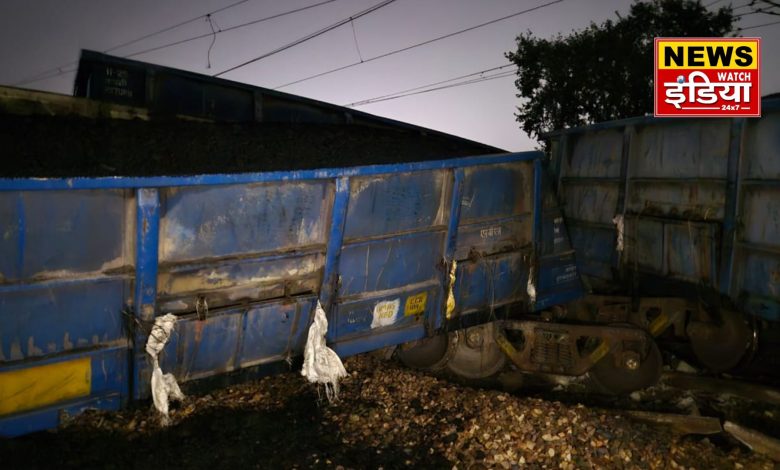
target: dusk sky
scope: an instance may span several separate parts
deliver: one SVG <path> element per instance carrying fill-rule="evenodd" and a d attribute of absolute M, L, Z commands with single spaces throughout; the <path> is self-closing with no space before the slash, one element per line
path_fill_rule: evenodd
<path fill-rule="evenodd" d="M 238 2 L 234 0 L 143 0 L 124 2 L 113 0 L 4 0 L 0 26 L 0 84 L 71 94 L 75 73 L 71 72 L 81 49 L 104 50 Z M 631 0 L 565 0 L 522 15 L 420 47 L 280 89 L 284 91 L 340 105 L 394 93 L 508 64 L 503 54 L 514 49 L 516 34 L 528 30 L 543 38 L 585 27 L 628 11 Z M 398 0 L 353 22 L 355 32 L 349 23 L 293 48 L 225 74 L 223 78 L 271 88 L 435 38 L 547 3 L 551 0 Z M 536 144 L 521 131 L 513 115 L 518 102 L 512 76 L 360 106 L 363 111 L 447 132 L 513 151 L 533 149 Z M 301 12 L 151 52 L 131 56 L 135 59 L 206 74 L 215 74 L 291 42 L 377 4 L 381 0 L 334 0 Z M 204 18 L 109 52 L 124 57 L 142 50 L 221 29 L 321 2 L 325 0 L 249 0 L 214 14 L 211 26 Z M 762 37 L 762 95 L 780 91 L 780 23 L 744 31 L 743 36 Z M 780 16 L 753 13 L 738 20 L 742 28 L 779 21 Z M 704 4 L 715 8 L 732 3 L 738 13 L 748 13 L 747 0 L 704 0 Z M 66 72 L 47 79 L 21 84 L 24 80 L 60 67 Z M 207 68 L 211 40 L 211 68 Z"/>

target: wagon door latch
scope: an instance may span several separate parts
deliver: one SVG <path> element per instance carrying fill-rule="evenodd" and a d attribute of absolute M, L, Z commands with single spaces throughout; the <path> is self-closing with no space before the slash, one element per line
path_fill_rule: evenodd
<path fill-rule="evenodd" d="M 198 320 L 203 321 L 206 317 L 208 313 L 208 303 L 206 297 L 203 295 L 199 295 L 196 300 L 195 307 Z"/>

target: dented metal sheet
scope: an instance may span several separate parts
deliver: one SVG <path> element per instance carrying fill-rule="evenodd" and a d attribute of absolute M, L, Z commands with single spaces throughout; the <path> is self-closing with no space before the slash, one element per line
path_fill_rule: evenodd
<path fill-rule="evenodd" d="M 132 274 L 135 263 L 135 197 L 130 189 L 107 190 L 0 191 L 0 340 L 0 414 L 9 416 L 0 420 L 0 435 L 7 436 L 38 429 L 32 423 L 57 423 L 59 406 L 76 407 L 98 400 L 107 408 L 116 408 L 127 396 L 129 343 L 123 310 L 132 303 Z"/>
<path fill-rule="evenodd" d="M 722 221 L 724 217 L 726 194 L 726 187 L 725 180 L 702 180 L 685 182 L 642 180 L 631 180 L 631 191 L 626 202 L 626 208 L 629 213 L 643 215 L 666 216 L 672 218 L 689 220 Z"/>
<path fill-rule="evenodd" d="M 406 173 L 382 176 L 355 178 L 351 181 L 350 198 L 345 229 L 345 237 L 347 241 L 358 238 L 373 237 L 429 228 L 443 225 L 447 219 L 449 180 L 447 171 L 435 171 Z"/>
<path fill-rule="evenodd" d="M 711 285 L 717 278 L 713 261 L 714 259 L 719 228 L 715 223 L 681 222 L 657 218 L 648 218 L 630 217 L 625 220 L 624 263 L 630 269 L 636 269 L 670 278 Z"/>
<path fill-rule="evenodd" d="M 455 254 L 455 260 L 467 259 L 473 252 L 486 256 L 502 252 L 511 251 L 530 246 L 533 238 L 532 227 L 532 219 L 528 216 L 520 216 L 512 219 L 502 219 L 460 226 L 457 235 L 458 242 Z"/>
<path fill-rule="evenodd" d="M 752 251 L 747 250 L 742 256 L 740 262 L 741 267 L 740 274 L 735 281 L 743 294 L 758 297 L 757 303 L 766 303 L 767 315 L 771 311 L 770 306 L 774 299 L 780 298 L 780 253 L 768 253 L 760 250 Z M 780 319 L 774 312 L 769 318 Z"/>
<path fill-rule="evenodd" d="M 324 254 L 315 252 L 307 255 L 291 255 L 283 258 L 275 257 L 255 259 L 242 259 L 200 264 L 193 266 L 184 265 L 169 269 L 162 269 L 158 276 L 158 302 L 164 311 L 195 311 L 198 298 L 205 297 L 211 307 L 234 305 L 242 301 L 254 301 L 313 292 L 320 286 L 324 261 Z"/>
<path fill-rule="evenodd" d="M 754 185 L 744 189 L 743 204 L 742 209 L 745 219 L 751 223 L 745 225 L 740 234 L 740 239 L 747 242 L 780 248 L 780 186 L 764 186 Z"/>
<path fill-rule="evenodd" d="M 482 258 L 471 261 L 463 261 L 458 263 L 454 293 L 456 307 L 455 311 L 462 315 L 471 312 L 482 309 L 487 309 L 526 299 L 528 294 L 526 290 L 530 264 L 520 251 L 511 253 Z"/>
<path fill-rule="evenodd" d="M 133 239 L 126 236 L 134 226 L 134 214 L 130 192 L 125 190 L 87 191 L 25 192 L 0 192 L 0 218 L 3 222 L 0 232 L 0 283 L 30 279 L 38 280 L 92 276 L 121 271 L 133 267 Z M 94 226 L 83 222 L 92 220 L 101 222 Z"/>
<path fill-rule="evenodd" d="M 250 308 L 230 309 L 215 313 L 202 321 L 196 316 L 180 317 L 174 333 L 164 348 L 160 363 L 162 370 L 172 370 L 177 380 L 183 382 L 210 376 L 260 364 L 282 360 L 302 353 L 311 311 L 316 298 L 309 296 L 290 301 L 267 302 Z"/>
<path fill-rule="evenodd" d="M 566 180 L 564 197 L 566 217 L 579 221 L 606 224 L 610 223 L 617 209 L 617 203 L 619 196 L 619 181 L 594 182 L 587 180 Z"/>
<path fill-rule="evenodd" d="M 385 331 L 391 329 L 399 330 L 421 324 L 425 317 L 436 313 L 434 309 L 438 306 L 440 292 L 436 282 L 429 282 L 415 285 L 411 285 L 400 291 L 380 293 L 374 298 L 345 301 L 337 305 L 336 312 L 337 323 L 331 326 L 334 336 L 343 341 L 359 336 L 372 335 L 375 331 Z"/>
<path fill-rule="evenodd" d="M 51 288 L 43 288 L 0 293 L 0 363 L 40 357 L 48 355 L 126 342 L 123 319 L 120 313 L 129 300 L 126 296 L 129 286 L 128 281 L 118 280 L 74 283 Z"/>
<path fill-rule="evenodd" d="M 689 179 L 725 179 L 727 175 L 727 163 L 729 148 L 729 132 L 731 121 L 727 119 L 715 119 L 713 120 L 695 120 L 668 121 L 638 128 L 631 143 L 630 172 L 631 178 L 664 178 L 680 180 Z M 695 186 L 696 180 L 689 183 Z"/>
<path fill-rule="evenodd" d="M 744 143 L 744 179 L 752 180 L 756 179 L 770 181 L 780 179 L 780 160 L 778 156 L 780 152 L 780 112 L 775 110 L 771 112 L 766 112 L 762 119 L 750 119 L 745 130 Z"/>
<path fill-rule="evenodd" d="M 97 406 L 115 408 L 130 398 L 147 397 L 152 370 L 141 346 L 154 319 L 168 313 L 176 314 L 175 330 L 161 352 L 160 365 L 181 383 L 301 355 L 316 301 L 330 300 L 328 341 L 340 353 L 351 354 L 422 338 L 444 323 L 450 266 L 456 267 L 454 315 L 512 303 L 532 310 L 526 289 L 529 271 L 538 272 L 540 288 L 579 290 L 569 279 L 571 260 L 562 254 L 569 248 L 560 211 L 541 216 L 539 166 L 532 162 L 541 154 L 520 154 L 437 162 L 278 174 L 214 175 L 193 177 L 29 182 L 37 192 L 18 192 L 16 181 L 0 188 L 0 276 L 0 381 L 7 370 L 38 378 L 19 384 L 44 384 L 39 366 L 81 359 L 90 366 L 78 394 L 47 395 L 14 409 L 13 420 L 0 419 L 0 430 L 40 422 L 56 424 L 58 410 Z M 537 247 L 553 257 L 537 261 L 531 254 Z M 46 190 L 61 185 L 96 189 Z"/>
<path fill-rule="evenodd" d="M 674 120 L 639 118 L 602 124 L 551 134 L 554 154 L 552 167 L 558 171 L 558 194 L 565 200 L 567 220 L 581 271 L 598 293 L 635 280 L 639 295 L 660 285 L 665 285 L 665 295 L 687 296 L 701 291 L 689 288 L 692 284 L 727 296 L 744 312 L 773 320 L 780 320 L 780 240 L 780 103 L 777 98 L 766 98 L 762 106 L 764 113 L 760 119 L 696 119 Z M 616 255 L 619 227 L 605 224 L 618 217 L 624 221 L 622 236 L 624 250 Z M 593 197 L 614 187 L 608 197 Z"/>
<path fill-rule="evenodd" d="M 619 177 L 620 173 L 623 138 L 622 130 L 618 129 L 599 131 L 578 136 L 572 146 L 571 152 L 562 163 L 562 176 L 583 178 L 589 177 L 602 178 Z"/>
<path fill-rule="evenodd" d="M 476 166 L 466 168 L 461 199 L 461 205 L 460 224 L 468 224 L 483 220 L 506 218 L 531 213 L 533 206 L 533 189 L 534 185 L 533 166 L 527 163 L 513 163 L 509 164 Z"/>
<path fill-rule="evenodd" d="M 382 240 L 343 246 L 339 267 L 341 278 L 339 292 L 341 298 L 397 288 L 410 284 L 415 284 L 437 278 L 440 272 L 436 267 L 442 257 L 444 232 L 423 232 L 423 233 L 400 237 L 387 238 Z"/>
<path fill-rule="evenodd" d="M 325 244 L 328 209 L 332 203 L 332 185 L 327 181 L 274 183 L 186 188 L 170 188 L 163 193 L 162 214 L 160 229 L 160 262 L 222 257 L 241 254 L 270 252 L 298 247 Z"/>

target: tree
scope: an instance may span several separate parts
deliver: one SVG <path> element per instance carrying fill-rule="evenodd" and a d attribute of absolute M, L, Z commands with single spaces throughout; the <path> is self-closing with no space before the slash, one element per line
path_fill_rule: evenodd
<path fill-rule="evenodd" d="M 684 0 L 650 0 L 634 2 L 625 18 L 616 12 L 617 20 L 608 20 L 600 25 L 593 23 L 586 29 L 550 39 L 536 38 L 529 32 L 517 36 L 517 50 L 504 55 L 518 67 L 516 85 L 521 102 L 516 117 L 522 128 L 529 136 L 539 139 L 542 134 L 557 129 L 653 113 L 653 42 L 655 37 L 722 37 L 734 31 L 734 17 L 729 6 L 710 13 L 700 1 Z"/>

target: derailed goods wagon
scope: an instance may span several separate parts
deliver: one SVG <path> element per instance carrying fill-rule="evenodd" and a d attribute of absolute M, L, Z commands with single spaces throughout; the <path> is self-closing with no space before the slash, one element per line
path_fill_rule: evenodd
<path fill-rule="evenodd" d="M 445 355 L 452 367 L 473 374 L 483 371 L 474 361 L 487 346 L 503 360 L 493 341 L 493 326 L 478 325 L 512 313 L 532 313 L 580 297 L 581 287 L 558 207 L 541 197 L 544 184 L 541 152 L 524 152 L 405 163 L 304 170 L 219 174 L 83 177 L 0 178 L 0 436 L 12 436 L 57 426 L 64 418 L 88 408 L 112 410 L 150 395 L 151 364 L 145 349 L 154 320 L 170 313 L 176 316 L 175 329 L 160 355 L 161 370 L 172 373 L 180 384 L 289 359 L 301 354 L 318 299 L 329 318 L 328 343 L 341 357 L 426 338 L 447 338 L 442 352 L 436 339 L 407 349 L 407 361 L 441 362 Z M 13 89 L 1 89 L 4 118 L 9 126 L 45 119 L 47 132 L 69 126 L 119 129 L 125 125 L 153 131 L 156 121 L 149 109 Z M 204 80 L 218 96 L 234 83 L 169 71 L 175 79 Z M 58 162 L 56 151 L 73 151 L 60 142 L 34 158 Z M 92 148 L 80 141 L 101 135 L 57 133 L 80 143 L 77 149 Z M 122 141 L 126 152 L 143 151 L 144 142 Z M 3 138 L 13 148 L 13 140 L 36 136 L 4 133 Z M 464 338 L 448 331 L 475 325 Z M 185 117 L 180 126 L 210 126 Z M 169 126 L 171 117 L 159 108 L 155 112 Z M 139 63 L 127 61 L 128 72 L 136 71 Z M 102 139 L 107 153 L 114 137 Z M 376 118 L 386 127 L 394 122 Z"/>
<path fill-rule="evenodd" d="M 670 324 L 660 340 L 679 355 L 688 356 L 709 370 L 777 377 L 780 311 L 780 96 L 764 98 L 761 119 L 667 119 L 637 118 L 556 132 L 549 135 L 552 173 L 557 174 L 557 188 L 582 277 L 593 293 L 579 313 L 583 320 L 603 323 Z"/>

